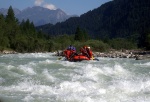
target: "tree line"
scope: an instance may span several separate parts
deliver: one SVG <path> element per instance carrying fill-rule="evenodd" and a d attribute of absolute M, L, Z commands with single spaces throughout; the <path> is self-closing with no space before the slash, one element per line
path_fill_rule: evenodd
<path fill-rule="evenodd" d="M 47 36 L 43 34 L 39 31 L 40 32 L 37 32 L 33 23 L 34 22 L 30 22 L 28 18 L 26 21 L 19 22 L 17 18 L 15 18 L 14 13 L 14 12 L 11 6 L 10 6 L 8 10 L 7 15 L 5 16 L 1 14 L 0 17 L 0 43 L 0 49 L 1 51 L 5 49 L 10 50 L 8 49 L 14 50 L 20 52 L 26 52 L 43 51 L 48 50 L 50 46 L 46 43 L 48 43 L 48 36 Z"/>
<path fill-rule="evenodd" d="M 50 36 L 43 33 L 42 32 L 41 30 L 37 31 L 33 23 L 28 19 L 26 21 L 24 20 L 21 22 L 18 21 L 17 18 L 15 18 L 13 10 L 11 6 L 10 6 L 8 10 L 8 12 L 6 16 L 0 15 L 0 51 L 7 50 L 14 50 L 18 52 L 39 52 L 50 51 L 63 50 L 69 46 L 70 45 L 74 45 L 79 51 L 80 47 L 81 47 L 85 45 L 90 46 L 95 51 L 106 51 L 112 48 L 117 49 L 133 49 L 137 48 L 137 45 L 131 40 L 126 39 L 122 38 L 107 39 L 103 40 L 97 39 L 92 39 L 89 35 L 89 33 L 85 30 L 87 29 L 83 29 L 79 26 L 76 27 L 75 34 L 70 35 L 66 34 L 54 36 Z M 146 42 L 149 46 L 150 44 L 150 35 L 149 35 L 145 38 L 147 38 Z"/>

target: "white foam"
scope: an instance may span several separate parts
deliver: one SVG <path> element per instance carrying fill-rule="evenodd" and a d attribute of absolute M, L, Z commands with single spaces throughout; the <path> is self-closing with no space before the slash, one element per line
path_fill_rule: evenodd
<path fill-rule="evenodd" d="M 32 75 L 35 75 L 36 73 L 33 68 L 28 65 L 21 65 L 17 68 L 20 69 L 24 72 L 24 73 Z"/>
<path fill-rule="evenodd" d="M 56 80 L 56 78 L 49 74 L 48 70 L 46 69 L 44 69 L 43 73 L 42 71 L 43 74 L 46 78 L 47 79 L 51 81 L 51 82 L 55 82 Z"/>
<path fill-rule="evenodd" d="M 7 70 L 10 70 L 16 68 L 12 65 L 8 65 L 6 66 Z"/>
<path fill-rule="evenodd" d="M 49 64 L 56 63 L 54 61 L 47 59 L 44 61 L 39 61 L 40 64 Z"/>
<path fill-rule="evenodd" d="M 83 97 L 87 92 L 86 88 L 83 86 L 82 85 L 80 82 L 71 82 L 65 81 L 61 83 L 60 84 L 60 89 L 57 90 L 58 94 L 58 99 L 62 99 L 60 100 L 64 99 L 62 100 L 66 99 L 67 101 L 71 100 L 69 101 L 74 100 L 78 100 L 78 101 L 82 99 L 80 98 L 84 98 Z"/>
<path fill-rule="evenodd" d="M 150 80 L 143 82 L 139 82 L 141 83 L 141 87 L 138 88 L 142 89 L 140 90 L 146 93 L 148 92 L 149 95 L 150 93 Z"/>
<path fill-rule="evenodd" d="M 83 77 L 90 79 L 92 79 L 92 80 L 97 82 L 98 80 L 99 82 L 99 76 L 97 76 L 103 73 L 103 71 L 99 68 L 95 67 L 91 64 L 88 64 L 84 69 L 83 67 L 84 72 L 83 73 Z"/>
<path fill-rule="evenodd" d="M 10 94 L 20 93 L 24 93 L 25 94 L 26 93 L 28 95 L 41 95 L 48 94 L 48 95 L 52 94 L 52 95 L 56 93 L 54 92 L 52 87 L 50 86 L 44 85 L 40 85 L 42 84 L 38 81 L 35 81 L 31 79 L 25 79 L 22 81 L 18 81 L 18 84 L 17 85 L 13 85 L 8 87 L 3 87 L 3 90 L 7 91 L 8 90 L 10 92 L 14 92 Z M 29 99 L 30 101 L 31 97 L 27 97 L 29 96 L 26 97 L 22 100 L 28 100 Z"/>
<path fill-rule="evenodd" d="M 58 100 L 66 101 L 70 102 L 69 101 L 86 102 L 98 102 L 100 101 L 105 102 L 101 97 L 101 95 L 105 95 L 106 93 L 106 89 L 102 88 L 97 84 L 93 82 L 89 81 L 82 82 L 82 83 L 78 81 L 72 82 L 67 81 L 60 83 L 60 89 L 57 90 L 58 94 L 57 92 L 57 96 Z"/>
<path fill-rule="evenodd" d="M 51 56 L 51 53 L 27 53 L 23 54 L 19 54 L 18 58 L 19 57 L 20 58 L 47 58 Z"/>
<path fill-rule="evenodd" d="M 150 66 L 150 62 L 146 62 L 148 63 L 141 64 L 143 65 Z M 150 67 L 149 66 L 149 68 L 150 68 Z"/>
<path fill-rule="evenodd" d="M 141 89 L 140 88 L 141 84 L 140 84 L 136 82 L 130 81 L 125 81 L 127 80 L 123 81 L 120 81 L 116 87 L 117 89 L 118 88 L 123 92 L 127 94 L 131 94 L 136 92 L 140 92 Z M 117 87 L 117 86 L 118 86 L 119 87 Z"/>
<path fill-rule="evenodd" d="M 55 90 L 50 86 L 42 85 L 35 85 L 31 88 L 33 88 L 31 92 L 30 90 L 31 94 L 32 95 L 54 95 L 55 94 Z"/>
<path fill-rule="evenodd" d="M 117 65 L 114 66 L 114 73 L 118 75 L 121 75 L 124 76 L 122 75 L 126 76 L 124 75 L 128 76 L 126 75 L 130 76 L 130 73 L 124 68 L 122 66 L 117 64 Z"/>
<path fill-rule="evenodd" d="M 112 75 L 114 71 L 113 70 L 111 67 L 105 67 L 104 65 L 103 70 L 103 74 L 106 75 Z"/>
<path fill-rule="evenodd" d="M 30 102 L 34 100 L 34 98 L 30 95 L 27 96 L 23 99 L 22 100 L 26 102 Z"/>
<path fill-rule="evenodd" d="M 129 79 L 131 80 L 127 79 L 129 80 L 123 79 L 115 79 L 117 80 L 113 80 L 112 85 L 109 85 L 108 89 L 107 87 L 107 91 L 110 92 L 106 94 L 109 95 L 112 102 L 112 97 L 116 97 L 116 100 L 119 100 L 119 98 L 121 102 L 123 101 L 127 102 L 125 101 L 130 102 L 142 102 L 141 100 L 143 99 L 146 101 L 142 101 L 145 102 L 149 102 L 145 100 L 149 99 L 147 98 L 149 97 L 144 98 L 143 96 L 147 94 L 147 95 L 150 94 L 150 83 L 149 85 L 150 81 L 148 80 L 149 81 L 144 81 L 144 82 L 140 79 L 141 80 L 136 79 L 136 80 Z"/>
<path fill-rule="evenodd" d="M 61 61 L 60 64 L 64 65 L 62 66 L 71 67 L 77 67 L 79 65 L 77 63 L 73 62 L 65 61 Z"/>
<path fill-rule="evenodd" d="M 146 66 L 150 68 L 150 62 L 145 62 L 147 63 L 136 63 L 133 65 L 140 66 L 138 65 L 142 66 Z"/>
<path fill-rule="evenodd" d="M 106 94 L 106 89 L 100 88 L 102 89 L 98 89 L 98 92 L 101 94 Z"/>
<path fill-rule="evenodd" d="M 61 83 L 60 84 L 60 89 L 65 93 L 63 94 L 73 93 L 71 92 L 75 93 L 79 93 L 83 91 L 86 91 L 86 89 L 82 86 L 80 82 L 71 82 L 65 81 Z"/>
<path fill-rule="evenodd" d="M 133 76 L 132 75 L 132 74 L 122 66 L 118 64 L 113 65 L 115 66 L 106 66 L 108 67 L 105 66 L 102 68 L 103 74 L 107 76 L 114 77 L 114 76 L 120 78 L 124 78 Z"/>

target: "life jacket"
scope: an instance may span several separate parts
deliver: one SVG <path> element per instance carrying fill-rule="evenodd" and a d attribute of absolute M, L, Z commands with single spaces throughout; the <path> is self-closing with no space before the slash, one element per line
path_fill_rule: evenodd
<path fill-rule="evenodd" d="M 73 56 L 75 55 L 76 51 L 72 50 L 66 50 L 65 49 L 64 54 L 67 60 L 72 60 Z"/>
<path fill-rule="evenodd" d="M 70 54 L 70 50 L 66 50 L 65 49 L 64 54 L 67 60 L 68 59 L 69 59 Z"/>
<path fill-rule="evenodd" d="M 86 49 L 90 59 L 91 57 L 92 59 L 93 55 L 92 51 L 88 48 Z"/>
<path fill-rule="evenodd" d="M 88 47 L 85 46 L 81 48 L 80 51 L 82 55 L 86 56 L 91 59 L 93 57 L 93 53 L 92 52 Z"/>
<path fill-rule="evenodd" d="M 86 55 L 85 56 L 87 55 L 86 47 L 81 47 L 80 51 L 82 55 Z"/>

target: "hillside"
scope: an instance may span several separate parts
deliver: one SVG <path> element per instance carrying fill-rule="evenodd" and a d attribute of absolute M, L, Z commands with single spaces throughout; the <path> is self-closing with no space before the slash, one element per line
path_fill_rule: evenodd
<path fill-rule="evenodd" d="M 147 33 L 149 30 L 150 32 L 150 0 L 143 0 L 145 1 L 139 0 L 114 0 L 104 4 L 98 8 L 95 9 L 84 14 L 79 17 L 73 17 L 61 23 L 57 23 L 57 24 L 52 26 L 51 24 L 50 27 L 47 23 L 47 25 L 38 27 L 38 29 L 43 29 L 41 30 L 51 35 L 69 34 L 74 34 L 77 27 L 78 26 L 80 26 L 80 28 L 84 29 L 89 33 L 91 37 L 96 38 L 104 39 L 121 37 L 122 38 L 132 38 L 133 40 L 137 40 L 138 38 L 142 36 L 142 34 Z"/>
<path fill-rule="evenodd" d="M 23 19 L 26 20 L 28 19 L 33 22 L 35 26 L 38 26 L 43 25 L 48 23 L 55 24 L 58 22 L 60 22 L 64 21 L 70 17 L 72 16 L 68 15 L 63 11 L 61 9 L 51 10 L 38 6 L 33 6 L 35 7 L 30 7 L 23 10 L 22 11 L 18 9 L 14 8 L 13 8 L 15 15 L 15 17 L 19 19 L 20 23 Z M 2 15 L 7 15 L 7 13 L 8 9 L 1 8 L 0 11 L 0 13 L 4 14 Z"/>

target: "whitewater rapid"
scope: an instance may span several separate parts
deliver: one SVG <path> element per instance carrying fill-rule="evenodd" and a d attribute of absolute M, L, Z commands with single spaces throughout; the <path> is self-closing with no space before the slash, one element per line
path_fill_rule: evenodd
<path fill-rule="evenodd" d="M 27 54 L 16 54 L 0 55 L 0 102 L 150 102 L 150 60 L 143 60 L 139 61 L 132 59 L 121 59 L 113 58 L 115 59 L 107 58 L 99 58 L 98 57 L 99 61 L 90 61 L 74 62 L 64 61 L 63 58 L 59 61 L 57 56 L 53 56 L 53 53 L 33 53 Z"/>

